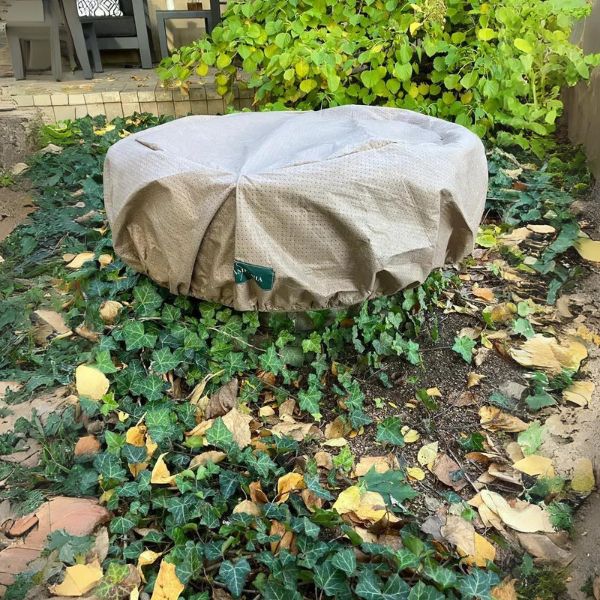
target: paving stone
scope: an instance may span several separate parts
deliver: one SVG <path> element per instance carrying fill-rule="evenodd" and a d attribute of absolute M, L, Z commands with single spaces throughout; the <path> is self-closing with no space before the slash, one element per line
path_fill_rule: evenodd
<path fill-rule="evenodd" d="M 191 108 L 192 114 L 197 115 L 204 115 L 208 114 L 207 102 L 206 100 L 200 101 L 195 101 L 191 100 Z"/>
<path fill-rule="evenodd" d="M 137 92 L 139 102 L 141 103 L 154 102 L 156 101 L 155 93 L 152 89 L 151 91 L 147 90 L 141 90 Z"/>
<path fill-rule="evenodd" d="M 51 97 L 51 101 L 53 106 L 68 106 L 69 104 L 69 96 L 66 94 L 52 94 Z"/>
<path fill-rule="evenodd" d="M 121 103 L 107 103 L 103 105 L 104 109 L 104 113 L 109 121 L 117 117 L 123 117 L 123 109 Z"/>
<path fill-rule="evenodd" d="M 223 99 L 215 100 L 217 99 L 207 99 L 207 114 L 215 115 L 220 114 L 224 114 L 226 111 Z"/>
<path fill-rule="evenodd" d="M 18 106 L 22 107 L 26 107 L 33 106 L 33 96 L 31 95 L 15 95 L 14 99 Z"/>
<path fill-rule="evenodd" d="M 50 106 L 52 105 L 51 98 L 49 94 L 41 94 L 39 95 L 35 95 L 33 96 L 33 100 L 34 106 Z"/>
<path fill-rule="evenodd" d="M 157 102 L 157 108 L 156 112 L 160 115 L 169 115 L 174 116 L 175 112 L 174 103 L 172 102 Z"/>
<path fill-rule="evenodd" d="M 187 116 L 191 111 L 191 104 L 189 100 L 187 101 L 174 102 L 175 114 L 176 117 L 180 117 Z"/>
<path fill-rule="evenodd" d="M 87 105 L 96 104 L 103 104 L 104 102 L 102 93 L 85 93 L 84 96 Z"/>
<path fill-rule="evenodd" d="M 109 91 L 107 92 L 102 92 L 102 96 L 104 104 L 105 103 L 111 103 L 120 102 L 121 100 L 119 91 Z"/>
<path fill-rule="evenodd" d="M 120 93 L 120 100 L 122 104 L 129 103 L 137 103 L 138 101 L 138 95 L 137 91 L 123 91 L 121 92 Z"/>
<path fill-rule="evenodd" d="M 83 94 L 69 94 L 69 105 L 84 105 L 85 103 L 85 98 Z"/>
<path fill-rule="evenodd" d="M 101 103 L 95 104 L 89 104 L 89 103 L 85 106 L 87 106 L 88 114 L 92 116 L 103 115 L 101 114 L 106 114 L 105 109 L 105 105 Z M 108 119 L 108 114 L 107 117 Z"/>
<path fill-rule="evenodd" d="M 127 103 L 123 102 L 122 105 L 123 115 L 126 116 L 131 116 L 133 113 L 141 111 L 140 104 L 139 102 L 135 102 Z"/>
<path fill-rule="evenodd" d="M 54 109 L 55 118 L 60 121 L 61 120 L 75 120 L 75 106 L 55 106 Z"/>

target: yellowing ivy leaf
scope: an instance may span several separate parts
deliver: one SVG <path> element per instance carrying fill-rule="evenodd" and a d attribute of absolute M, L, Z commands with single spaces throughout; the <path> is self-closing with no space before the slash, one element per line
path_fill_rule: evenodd
<path fill-rule="evenodd" d="M 151 600 L 177 600 L 183 591 L 185 587 L 177 577 L 174 564 L 166 562 L 163 558 L 160 565 Z"/>
<path fill-rule="evenodd" d="M 99 310 L 100 316 L 103 322 L 108 325 L 113 324 L 119 315 L 122 309 L 123 305 L 117 301 L 109 300 L 102 303 Z"/>
<path fill-rule="evenodd" d="M 79 365 L 75 372 L 75 380 L 77 392 L 80 396 L 84 396 L 97 401 L 101 399 L 108 392 L 109 386 L 109 381 L 105 375 L 99 370 L 94 367 L 86 365 Z"/>
<path fill-rule="evenodd" d="M 78 597 L 82 596 L 94 588 L 101 580 L 103 576 L 103 572 L 97 560 L 88 565 L 82 564 L 78 564 L 65 568 L 65 576 L 62 583 L 50 587 L 51 593 L 58 596 Z"/>
<path fill-rule="evenodd" d="M 421 468 L 417 467 L 409 467 L 406 472 L 408 476 L 412 479 L 419 481 L 425 479 L 425 473 Z"/>
<path fill-rule="evenodd" d="M 174 480 L 174 476 L 172 476 L 164 460 L 164 456 L 168 454 L 163 452 L 158 458 L 156 462 L 152 471 L 151 478 L 151 484 L 160 485 L 168 485 L 172 484 Z"/>

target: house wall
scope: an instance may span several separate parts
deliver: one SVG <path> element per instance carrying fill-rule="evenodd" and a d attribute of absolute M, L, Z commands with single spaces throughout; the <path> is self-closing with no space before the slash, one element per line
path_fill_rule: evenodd
<path fill-rule="evenodd" d="M 592 74 L 589 83 L 583 82 L 572 88 L 566 90 L 564 95 L 569 136 L 574 143 L 583 145 L 587 154 L 590 167 L 596 178 L 600 180 L 600 66 Z M 584 22 L 579 23 L 573 34 L 573 40 L 581 45 L 585 53 L 600 53 L 600 0 L 594 0 L 594 5 L 592 13 Z"/>

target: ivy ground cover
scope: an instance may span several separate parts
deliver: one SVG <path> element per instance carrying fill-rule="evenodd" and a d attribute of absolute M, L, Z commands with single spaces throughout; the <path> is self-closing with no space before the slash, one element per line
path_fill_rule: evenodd
<path fill-rule="evenodd" d="M 565 308 L 564 294 L 586 267 L 579 255 L 597 261 L 597 246 L 583 235 L 569 207 L 589 183 L 581 157 L 568 148 L 545 161 L 491 150 L 489 210 L 473 255 L 465 264 L 432 274 L 423 286 L 344 311 L 259 315 L 174 296 L 129 269 L 114 255 L 102 205 L 102 161 L 109 146 L 123 136 L 159 122 L 147 114 L 106 123 L 99 117 L 43 130 L 48 145 L 32 159 L 22 185 L 32 185 L 39 210 L 0 247 L 0 379 L 8 386 L 2 409 L 6 416 L 31 399 L 59 386 L 67 401 L 59 412 L 19 419 L 0 438 L 0 498 L 8 503 L 13 521 L 22 524 L 52 496 L 93 497 L 109 511 L 110 521 L 101 534 L 78 536 L 52 531 L 42 556 L 16 577 L 5 594 L 9 598 L 92 595 L 99 598 L 207 599 L 250 598 L 361 598 L 368 600 L 471 598 L 559 598 L 564 577 L 536 564 L 526 536 L 542 536 L 554 545 L 556 531 L 570 530 L 572 511 L 595 485 L 585 460 L 567 478 L 539 451 L 547 431 L 544 422 L 559 402 L 584 411 L 595 386 L 578 373 L 590 347 L 600 338 Z M 28 467 L 9 458 L 35 441 L 41 449 L 38 462 Z"/>

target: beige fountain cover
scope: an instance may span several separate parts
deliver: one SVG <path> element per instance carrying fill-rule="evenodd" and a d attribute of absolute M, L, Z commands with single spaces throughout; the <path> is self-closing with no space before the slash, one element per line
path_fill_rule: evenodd
<path fill-rule="evenodd" d="M 228 305 L 240 310 L 300 310 L 351 305 L 368 298 L 391 293 L 424 281 L 432 269 L 469 254 L 483 212 L 487 186 L 487 168 L 484 148 L 478 137 L 463 127 L 406 110 L 358 106 L 345 106 L 314 112 L 270 112 L 186 117 L 124 138 L 109 150 L 105 165 L 105 202 L 117 252 L 124 261 L 176 294 L 190 295 Z"/>

